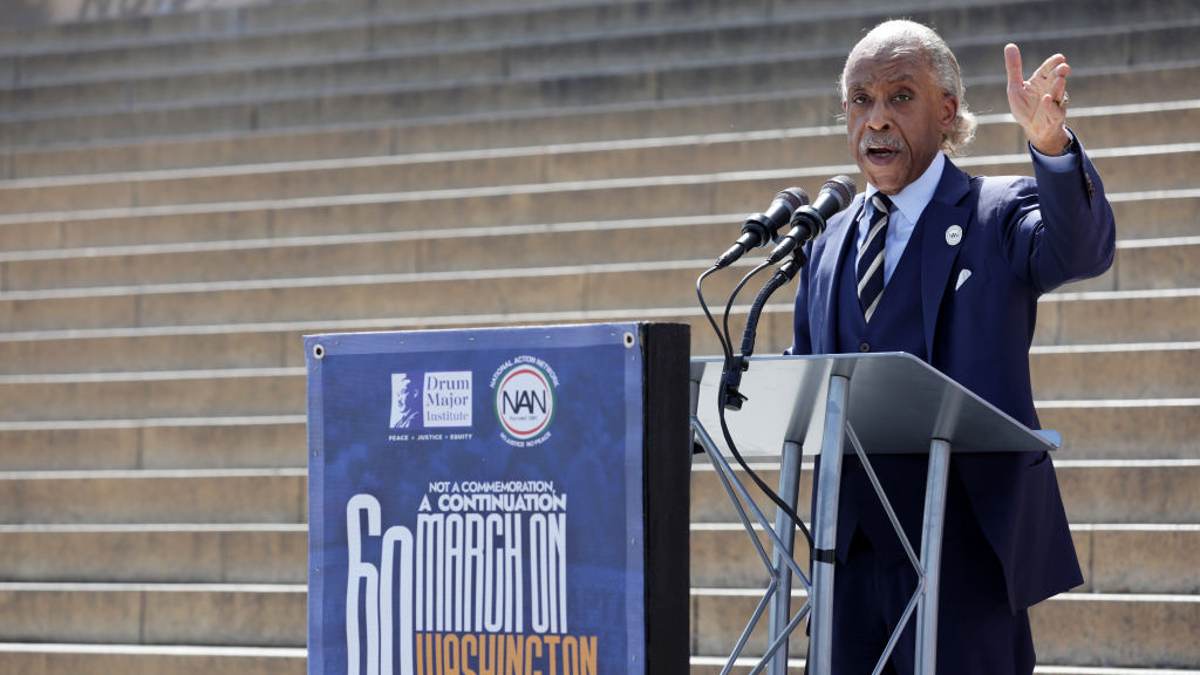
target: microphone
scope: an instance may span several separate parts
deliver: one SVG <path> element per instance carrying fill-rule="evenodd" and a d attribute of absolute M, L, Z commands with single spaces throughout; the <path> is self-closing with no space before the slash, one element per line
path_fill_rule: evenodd
<path fill-rule="evenodd" d="M 773 241 L 779 229 L 789 222 L 794 212 L 800 207 L 809 203 L 809 196 L 802 188 L 792 187 L 778 193 L 771 204 L 765 212 L 752 215 L 746 220 L 741 229 L 742 235 L 730 248 L 717 259 L 715 269 L 721 269 L 731 264 L 742 256 L 745 251 L 758 246 L 765 246 L 768 242 Z"/>
<path fill-rule="evenodd" d="M 847 207 L 853 199 L 857 189 L 856 184 L 849 176 L 840 175 L 825 181 L 813 206 L 803 205 L 795 211 L 790 223 L 792 229 L 783 237 L 768 258 L 768 264 L 775 264 L 794 250 L 798 246 L 816 237 L 825 229 L 826 220 Z"/>

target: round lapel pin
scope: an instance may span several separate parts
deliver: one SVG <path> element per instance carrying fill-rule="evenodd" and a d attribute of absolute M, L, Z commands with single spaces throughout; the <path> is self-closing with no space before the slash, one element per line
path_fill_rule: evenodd
<path fill-rule="evenodd" d="M 956 246 L 961 242 L 963 234 L 962 228 L 958 225 L 952 225 L 945 231 L 945 239 L 947 244 L 951 246 Z"/>

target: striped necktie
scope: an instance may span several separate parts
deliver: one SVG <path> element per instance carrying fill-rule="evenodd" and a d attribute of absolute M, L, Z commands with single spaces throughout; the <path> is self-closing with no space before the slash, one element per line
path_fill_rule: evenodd
<path fill-rule="evenodd" d="M 870 219 L 867 237 L 859 251 L 856 264 L 858 281 L 858 296 L 866 321 L 869 322 L 877 308 L 884 288 L 884 254 L 889 210 L 892 205 L 890 199 L 882 193 L 876 192 L 871 198 L 873 212 Z"/>

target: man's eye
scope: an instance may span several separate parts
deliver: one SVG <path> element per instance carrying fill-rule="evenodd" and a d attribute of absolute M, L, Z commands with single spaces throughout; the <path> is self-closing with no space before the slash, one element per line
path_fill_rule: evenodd
<path fill-rule="evenodd" d="M 851 98 L 851 102 L 855 104 L 862 104 L 866 102 L 866 97 L 862 95 L 857 95 Z"/>
<path fill-rule="evenodd" d="M 894 100 L 898 101 L 903 102 L 911 100 L 911 96 L 907 94 L 899 94 L 894 97 Z"/>

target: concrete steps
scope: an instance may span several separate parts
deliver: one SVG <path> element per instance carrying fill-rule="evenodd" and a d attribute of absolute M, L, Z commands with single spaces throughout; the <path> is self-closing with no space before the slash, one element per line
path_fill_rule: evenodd
<path fill-rule="evenodd" d="M 717 343 L 700 309 L 693 305 L 649 309 L 571 310 L 423 316 L 336 321 L 332 320 L 244 324 L 209 324 L 196 326 L 37 330 L 0 335 L 0 353 L 8 357 L 0 371 L 6 374 L 77 374 L 100 372 L 217 369 L 303 366 L 303 356 L 296 347 L 304 333 L 507 325 L 540 322 L 566 323 L 583 321 L 620 320 L 649 316 L 693 324 L 695 354 L 719 354 Z M 1189 325 L 1176 319 L 1193 315 L 1200 298 L 1200 289 L 1177 289 L 1169 291 L 1141 291 L 1050 294 L 1044 298 L 1035 342 L 1039 345 L 1091 345 L 1101 339 L 1140 344 L 1183 342 L 1194 336 Z M 760 321 L 756 354 L 780 353 L 791 341 L 790 297 L 785 296 L 767 307 Z M 737 305 L 730 325 L 739 333 L 744 322 L 746 306 Z"/>
<path fill-rule="evenodd" d="M 1183 398 L 1179 399 L 1109 399 L 1042 401 L 1037 405 L 1040 419 L 1044 428 L 1064 430 L 1065 438 L 1064 456 L 1115 459 L 1137 457 L 1172 459 L 1194 459 L 1200 449 L 1200 415 L 1200 398 Z"/>
<path fill-rule="evenodd" d="M 305 583 L 307 528 L 304 524 L 234 524 L 140 523 L 136 524 L 29 524 L 0 526 L 0 570 L 6 579 L 19 582 L 62 583 L 75 581 L 93 583 Z M 1200 546 L 1200 531 L 1196 525 L 1148 524 L 1078 525 L 1072 528 L 1087 581 L 1079 592 L 1195 594 L 1200 587 L 1200 577 L 1192 563 Z M 699 523 L 692 525 L 692 580 L 699 587 L 762 587 L 765 577 L 758 559 L 739 523 Z M 798 537 L 797 558 L 806 558 L 804 540 Z M 760 534 L 759 539 L 769 552 L 768 538 Z"/>
<path fill-rule="evenodd" d="M 1200 459 L 1169 460 L 1155 459 L 1055 459 L 1055 463 L 1068 516 L 1072 523 L 1109 524 L 1150 524 L 1163 525 L 1195 523 L 1200 520 Z M 727 528 L 739 522 L 706 457 L 698 456 L 693 468 L 692 493 L 692 523 L 696 526 Z M 802 475 L 798 514 L 807 519 L 811 488 L 811 464 L 806 464 Z M 778 468 L 776 464 L 754 462 L 750 466 L 770 486 L 778 486 Z M 763 511 L 773 517 L 774 506 L 764 498 L 755 501 Z"/>
<path fill-rule="evenodd" d="M 209 287 L 233 290 L 274 280 L 281 288 L 307 280 L 343 284 L 352 276 L 328 277 L 329 270 L 353 270 L 366 284 L 404 274 L 414 284 L 451 272 L 497 274 L 513 268 L 517 261 L 528 271 L 558 268 L 569 274 L 573 266 L 590 265 L 599 270 L 605 261 L 618 260 L 652 269 L 681 262 L 696 263 L 696 276 L 735 238 L 737 222 L 744 217 L 731 214 L 721 217 L 660 218 L 655 221 L 563 224 L 559 226 L 527 226 L 259 239 L 191 244 L 170 244 L 45 250 L 0 254 L 0 276 L 3 280 L 0 302 L 20 302 L 34 297 L 61 298 L 88 293 L 114 296 Z M 1068 286 L 1068 292 L 1179 289 L 1200 286 L 1194 264 L 1200 253 L 1199 235 L 1120 242 L 1114 267 L 1100 277 Z M 766 256 L 767 249 L 748 253 L 745 262 L 757 264 Z"/>
<path fill-rule="evenodd" d="M 18 147 L 49 142 L 77 142 L 93 138 L 119 138 L 279 129 L 312 125 L 391 121 L 399 117 L 422 125 L 440 118 L 531 116 L 572 108 L 590 108 L 595 111 L 676 103 L 718 97 L 746 97 L 766 91 L 787 92 L 794 114 L 782 124 L 827 124 L 839 107 L 828 86 L 797 89 L 803 72 L 815 83 L 837 79 L 845 54 L 830 49 L 815 68 L 812 53 L 730 59 L 694 59 L 674 65 L 620 68 L 557 75 L 535 74 L 485 80 L 471 86 L 459 80 L 406 84 L 382 84 L 325 91 L 319 81 L 308 85 L 321 95 L 304 92 L 255 95 L 239 96 L 178 101 L 183 92 L 163 92 L 166 103 L 83 105 L 78 101 L 57 100 L 42 113 L 28 110 L 0 115 L 0 147 Z M 1088 44 L 1124 44 L 1128 34 L 1099 33 L 1075 38 L 1079 44 L 1064 45 L 1057 41 L 1020 40 L 1032 54 L 1059 47 L 1079 57 L 1072 81 L 1073 100 L 1083 106 L 1110 102 L 1106 89 L 1117 84 L 1130 90 L 1128 100 L 1147 101 L 1195 98 L 1199 94 L 1176 74 L 1193 66 L 1197 54 L 1167 61 L 1142 54 L 1126 53 L 1116 66 L 1113 53 L 1088 57 Z M 995 76 L 1003 40 L 959 51 L 982 75 L 967 73 L 971 107 L 981 111 L 1005 109 L 1002 70 Z M 1167 26 L 1153 43 L 1187 44 L 1171 31 L 1183 31 L 1187 27 Z M 570 134 L 573 140 L 589 130 L 575 126 Z M 538 132 L 537 139 L 556 132 L 551 128 Z"/>
<path fill-rule="evenodd" d="M 152 418 L 186 417 L 187 413 L 204 417 L 289 415 L 303 413 L 305 402 L 304 367 L 214 369 L 189 371 L 158 371 L 0 376 L 0 401 L 6 409 L 6 419 L 15 422 L 34 422 L 66 418 L 78 420 L 126 419 L 142 415 Z M 1076 400 L 1100 396 L 1101 400 L 1156 399 L 1181 399 L 1195 392 L 1199 370 L 1200 342 L 1034 348 L 1031 363 L 1035 393 L 1040 401 Z"/>
<path fill-rule="evenodd" d="M 297 469 L 305 467 L 307 463 L 305 417 L 302 412 L 290 415 L 257 417 L 241 416 L 232 417 L 138 418 L 103 420 L 55 420 L 44 422 L 4 422 L 0 429 L 0 471 L 165 470 L 240 469 Z"/>
<path fill-rule="evenodd" d="M 1200 527 L 1194 524 L 1200 514 L 1199 504 L 1188 504 L 1196 490 L 1190 483 L 1200 478 L 1200 462 L 1194 459 L 1177 461 L 1057 460 L 1060 483 L 1080 558 L 1087 582 L 1084 587 L 1041 604 L 1031 612 L 1040 663 L 1079 666 L 1122 666 L 1188 668 L 1196 664 L 1195 614 L 1200 608 L 1195 596 L 1199 580 L 1191 568 L 1200 540 Z M 694 468 L 692 498 L 693 652 L 714 657 L 727 652 L 744 626 L 766 581 L 760 562 L 733 514 L 710 466 L 702 457 Z M 778 481 L 777 464 L 755 464 L 756 470 L 769 485 Z M 801 511 L 807 513 L 811 476 L 809 465 L 801 479 Z M 766 647 L 761 629 L 750 642 L 749 653 L 759 653 Z M 805 559 L 806 544 L 798 536 L 796 558 Z M 793 654 L 803 654 L 804 637 L 793 640 Z M 795 608 L 804 600 L 803 593 L 793 593 Z"/>
<path fill-rule="evenodd" d="M 52 641 L 119 644 L 304 647 L 306 630 L 306 584 L 179 584 L 36 583 L 0 582 L 0 639 L 9 642 L 47 642 Z"/>
<path fill-rule="evenodd" d="M 29 524 L 0 526 L 0 575 L 15 583 L 177 583 L 200 584 L 303 584 L 307 582 L 307 525 L 272 522 L 257 524 L 189 524 L 185 523 L 149 524 Z"/>
<path fill-rule="evenodd" d="M 398 317 L 424 317 L 542 312 L 566 309 L 585 311 L 688 306 L 694 299 L 694 280 L 713 258 L 614 263 L 586 262 L 515 268 L 476 269 L 472 267 L 424 272 L 387 272 L 348 275 L 143 284 L 0 292 L 0 326 L 13 333 L 78 329 L 107 330 L 176 326 L 248 323 L 299 322 L 316 315 L 328 321 L 365 319 L 382 314 Z M 1171 290 L 1197 287 L 1196 275 L 1183 265 L 1164 265 L 1162 261 L 1191 264 L 1200 254 L 1200 245 L 1192 239 L 1159 241 L 1157 246 L 1142 246 L 1119 250 L 1117 272 L 1078 288 L 1119 286 L 1121 291 L 1164 290 L 1163 297 L 1172 297 Z M 663 291 L 630 304 L 621 295 L 640 280 L 660 281 Z M 742 275 L 731 273 L 713 280 L 705 289 L 710 298 L 722 297 Z M 1048 323 L 1047 331 L 1070 330 Z M 749 272 L 749 262 L 736 270 Z M 1061 303 L 1076 302 L 1070 296 Z"/>
<path fill-rule="evenodd" d="M 1072 530 L 1086 581 L 1076 592 L 1184 594 L 1195 594 L 1200 587 L 1200 576 L 1194 568 L 1193 562 L 1200 548 L 1200 526 L 1164 524 L 1118 524 L 1090 525 L 1074 525 Z M 691 574 L 693 586 L 723 588 L 765 588 L 767 577 L 757 553 L 740 523 L 693 524 L 691 534 L 692 558 Z M 808 546 L 803 537 L 796 536 L 796 559 L 809 559 Z M 769 556 L 771 549 L 770 539 L 760 532 L 758 538 Z"/>
<path fill-rule="evenodd" d="M 286 416 L 250 417 L 194 417 L 179 419 L 63 420 L 4 423 L 0 435 L 5 444 L 0 458 L 5 471 L 120 469 L 257 469 L 273 467 L 304 467 L 304 419 L 300 413 Z M 1045 427 L 1062 431 L 1068 441 L 1059 456 L 1064 459 L 1120 460 L 1143 457 L 1149 461 L 1188 460 L 1200 453 L 1200 399 L 1129 399 L 1040 401 L 1039 413 Z"/>
<path fill-rule="evenodd" d="M 1045 664 L 1063 664 L 1079 666 L 1135 665 L 1145 667 L 1192 669 L 1200 659 L 1200 647 L 1193 628 L 1200 619 L 1200 599 L 1193 595 L 1115 594 L 1070 593 L 1055 597 L 1032 609 L 1030 615 L 1039 662 Z M 761 591 L 746 589 L 713 589 L 692 587 L 693 653 L 711 656 L 726 652 L 745 626 L 745 621 L 734 618 L 749 616 L 761 596 Z M 763 653 L 765 629 L 752 634 L 746 653 Z M 791 642 L 793 653 L 804 654 L 805 638 L 801 634 Z M 799 593 L 793 593 L 793 607 L 798 608 L 804 597 Z"/>
<path fill-rule="evenodd" d="M 307 527 L 302 524 L 234 524 L 140 523 L 136 524 L 29 524 L 0 526 L 0 573 L 12 581 L 50 583 L 82 582 L 93 583 L 306 583 Z M 1195 525 L 1149 524 L 1074 525 L 1073 531 L 1087 582 L 1079 591 L 1119 593 L 1196 593 L 1200 586 L 1200 575 L 1192 564 L 1200 547 L 1200 529 Z M 699 523 L 692 525 L 692 584 L 701 587 L 761 587 L 765 579 L 761 566 L 739 523 Z M 798 537 L 797 558 L 806 558 L 804 541 Z M 760 540 L 769 552 L 769 540 L 760 534 Z"/>
<path fill-rule="evenodd" d="M 568 39 L 625 43 L 646 33 L 658 37 L 657 51 L 685 36 L 693 49 L 752 42 L 778 44 L 795 31 L 800 18 L 819 19 L 829 28 L 811 35 L 805 42 L 811 46 L 838 46 L 879 11 L 869 8 L 849 12 L 792 2 L 740 6 L 736 12 L 713 3 L 644 2 L 580 3 L 544 7 L 450 8 L 435 14 L 403 13 L 399 7 L 378 11 L 368 19 L 330 12 L 323 22 L 265 26 L 242 25 L 206 30 L 196 26 L 192 34 L 143 36 L 130 40 L 91 39 L 75 34 L 77 45 L 68 51 L 56 45 L 11 49 L 0 62 L 0 72 L 11 71 L 15 83 L 41 83 L 116 74 L 196 71 L 198 61 L 217 69 L 245 63 L 269 63 L 296 57 L 335 59 L 340 56 L 402 50 L 410 52 L 446 45 L 477 50 L 493 45 L 524 41 L 533 45 L 553 45 Z M 1012 4 L 1010 11 L 998 12 L 995 7 L 960 3 L 958 15 L 943 16 L 943 33 L 954 37 L 981 25 L 994 34 L 1041 29 L 1050 21 L 1094 26 L 1112 14 L 1112 22 L 1132 23 L 1190 17 L 1185 7 L 1169 1 L 1110 5 L 1109 12 L 1098 12 L 1082 3 L 1053 3 L 1038 0 Z M 891 10 L 910 13 L 915 20 L 928 20 L 932 13 L 918 4 L 908 8 L 902 3 Z"/>
<path fill-rule="evenodd" d="M 213 673 L 236 673 L 240 675 L 302 675 L 307 672 L 307 651 L 301 647 L 212 647 L 204 646 L 65 643 L 29 643 L 0 643 L 0 667 L 6 671 L 42 675 L 54 673 L 72 673 L 78 675 L 106 675 L 116 672 L 132 675 L 159 675 L 166 672 L 175 675 L 207 675 Z"/>
<path fill-rule="evenodd" d="M 0 473 L 0 478 L 6 489 L 0 505 L 0 522 L 7 524 L 113 524 L 118 523 L 157 524 L 187 523 L 192 524 L 230 523 L 249 524 L 278 523 L 304 523 L 307 517 L 307 472 L 301 469 L 191 469 L 187 470 L 91 471 L 37 471 Z"/>
<path fill-rule="evenodd" d="M 449 82 L 486 89 L 584 73 L 603 81 L 613 73 L 646 74 L 647 57 L 653 54 L 658 64 L 643 81 L 658 81 L 668 96 L 678 81 L 689 91 L 698 86 L 727 88 L 675 65 L 704 60 L 720 68 L 741 68 L 737 61 L 754 60 L 770 64 L 783 57 L 793 62 L 793 75 L 804 79 L 840 69 L 845 43 L 851 41 L 862 25 L 875 23 L 887 16 L 880 12 L 873 16 L 828 16 L 822 38 L 806 40 L 803 46 L 789 46 L 788 39 L 812 23 L 813 15 L 786 14 L 749 20 L 688 22 L 646 27 L 630 23 L 607 32 L 591 31 L 530 38 L 523 36 L 475 45 L 456 42 L 413 48 L 375 39 L 366 52 L 348 55 L 323 53 L 262 61 L 213 63 L 183 50 L 186 65 L 126 75 L 126 70 L 82 78 L 77 75 L 44 84 L 19 84 L 0 90 L 0 114 L 18 118 L 77 109 L 116 110 L 150 106 L 243 98 L 271 99 L 316 91 L 326 93 L 392 86 L 411 92 L 424 85 L 439 91 Z M 1069 7 L 1078 28 L 1066 35 L 1056 30 L 1051 39 L 1081 67 L 1110 62 L 1117 55 L 1126 63 L 1143 63 L 1178 57 L 1180 44 L 1195 27 L 1186 9 L 1157 17 L 1138 7 L 1135 21 L 1118 16 L 1110 23 L 1080 2 Z M 974 73 L 995 62 L 997 37 L 970 32 L 973 20 L 986 19 L 992 7 L 973 14 L 967 7 L 962 25 L 943 28 L 966 72 Z M 1017 39 L 1036 53 L 1052 53 L 1042 24 L 1023 28 L 994 27 L 1009 39 Z M 627 85 L 610 93 L 637 92 Z"/>
<path fill-rule="evenodd" d="M 558 29 L 547 35 L 530 32 L 479 42 L 450 39 L 442 43 L 416 47 L 379 29 L 366 36 L 361 28 L 347 38 L 334 34 L 334 54 L 316 38 L 309 54 L 290 56 L 277 52 L 262 60 L 246 54 L 240 61 L 204 59 L 204 51 L 182 48 L 150 62 L 150 68 L 137 69 L 136 63 L 157 55 L 124 55 L 113 69 L 92 76 L 75 74 L 27 82 L 20 61 L 11 67 L 17 82 L 0 91 L 0 111 L 30 113 L 79 107 L 126 108 L 172 101 L 232 98 L 252 93 L 261 96 L 316 89 L 327 91 L 385 84 L 457 81 L 486 84 L 497 80 L 518 81 L 527 77 L 554 77 L 566 73 L 643 70 L 649 53 L 667 68 L 693 60 L 734 61 L 781 53 L 791 60 L 804 57 L 798 75 L 820 72 L 844 57 L 842 45 L 853 38 L 862 25 L 877 23 L 886 13 L 813 15 L 792 11 L 756 18 L 685 20 L 646 26 L 634 19 L 609 29 L 575 31 Z M 1069 46 L 1080 66 L 1111 62 L 1115 45 L 1126 63 L 1162 60 L 1163 53 L 1176 58 L 1181 51 L 1170 44 L 1186 33 L 1196 16 L 1178 4 L 1161 2 L 1117 12 L 1111 24 L 1084 3 L 1068 3 L 1058 11 L 1077 26 L 1071 33 L 1053 32 L 1054 39 Z M 992 6 L 976 9 L 965 6 L 959 22 L 951 22 L 941 30 L 954 45 L 966 72 L 989 60 L 983 50 L 994 45 L 1001 33 L 1036 47 L 1046 40 L 1045 24 L 1024 19 L 997 22 L 997 14 Z M 817 17 L 829 28 L 800 46 L 789 46 L 788 39 Z M 366 48 L 352 51 L 335 45 L 372 40 Z M 972 24 L 985 20 L 996 33 L 980 34 Z M 90 62 L 103 69 L 104 52 L 90 54 Z M 1038 12 L 1049 3 L 1025 3 Z"/>
<path fill-rule="evenodd" d="M 851 41 L 885 14 L 872 0 L 761 0 L 733 5 L 712 0 L 465 0 L 448 7 L 436 0 L 321 0 L 0 32 L 0 332 L 0 655 L 0 673 L 300 673 L 305 667 L 306 498 L 303 333 L 653 319 L 689 321 L 697 355 L 718 350 L 694 295 L 694 279 L 731 240 L 743 218 L 788 184 L 815 191 L 829 175 L 851 172 L 832 85 Z M 1178 131 L 1197 126 L 1200 54 L 1192 37 L 1200 16 L 1187 1 L 913 0 L 885 11 L 936 23 L 959 55 L 981 127 L 972 155 L 956 161 L 973 173 L 1030 173 L 1022 139 L 1007 119 L 1000 45 L 1015 39 L 1029 60 L 1060 50 L 1073 62 L 1071 121 L 1099 166 L 1119 220 L 1119 251 L 1112 272 L 1043 297 L 1032 358 L 1041 421 L 1068 438 L 1056 460 L 1088 586 L 1038 609 L 1039 673 L 1072 675 L 1198 675 L 1195 630 L 1200 582 L 1193 568 L 1200 539 L 1200 389 L 1198 385 L 1200 188 L 1191 177 L 1200 146 Z M 693 674 L 714 673 L 757 583 L 724 500 L 700 460 L 693 486 Z M 761 319 L 758 354 L 777 353 L 791 341 L 791 289 L 776 296 Z M 705 283 L 714 306 L 748 266 Z M 739 331 L 747 307 L 737 304 L 732 318 Z"/>
<path fill-rule="evenodd" d="M 838 106 L 827 108 L 824 119 L 799 128 L 795 101 L 804 92 L 657 103 L 644 110 L 604 108 L 532 113 L 514 119 L 391 121 L 353 125 L 336 124 L 282 131 L 229 132 L 210 136 L 151 138 L 126 142 L 99 139 L 83 144 L 44 144 L 38 147 L 9 149 L 1 153 L 9 179 L 64 175 L 64 180 L 87 181 L 86 174 L 214 167 L 217 173 L 261 172 L 264 162 L 287 168 L 287 162 L 311 166 L 352 158 L 364 163 L 374 156 L 381 163 L 413 160 L 387 159 L 392 155 L 423 154 L 453 158 L 521 156 L 534 152 L 589 152 L 595 149 L 654 148 L 672 145 L 668 134 L 690 133 L 674 143 L 697 145 L 740 138 L 805 139 L 804 153 L 844 151 L 831 161 L 845 162 L 844 146 L 825 137 L 845 138 L 841 126 L 828 126 Z M 1180 140 L 1166 125 L 1130 125 L 1125 121 L 1145 113 L 1182 116 L 1197 105 L 1182 93 L 1179 100 L 1154 104 L 1104 105 L 1107 101 L 1097 100 L 1092 108 L 1081 105 L 1072 111 L 1072 125 L 1089 138 L 1109 138 L 1114 145 L 1128 133 L 1146 143 L 1168 143 Z M 990 132 L 1006 116 L 986 114 L 980 116 L 980 135 L 973 153 L 1022 151 L 1020 135 L 1010 128 L 1003 132 Z M 1165 69 L 1186 72 L 1178 65 L 1164 64 Z"/>
<path fill-rule="evenodd" d="M 728 171 L 794 169 L 794 157 L 803 155 L 811 165 L 839 165 L 847 162 L 844 130 L 836 125 L 793 129 L 648 138 L 621 142 L 586 142 L 489 150 L 418 153 L 214 167 L 11 180 L 0 185 L 2 213 L 17 213 L 230 202 L 254 199 L 432 190 L 452 185 L 458 188 L 606 179 L 615 176 L 665 176 L 686 165 L 697 172 L 710 168 Z M 1144 107 L 1100 107 L 1080 110 L 1075 126 L 1093 149 L 1157 144 L 1162 140 L 1161 125 L 1189 126 L 1200 119 L 1200 101 L 1177 101 L 1168 112 Z M 1007 115 L 982 115 L 972 151 L 975 156 L 1023 151 Z"/>
<path fill-rule="evenodd" d="M 1037 665 L 1033 672 L 1037 675 L 1192 675 L 1195 671 L 1191 670 L 1144 668 L 1125 668 L 1047 665 Z M 696 656 L 691 659 L 690 675 L 718 675 L 725 666 L 727 657 L 716 657 Z M 746 675 L 757 665 L 758 659 L 750 657 L 743 657 L 736 660 L 730 672 L 736 675 Z M 789 658 L 788 665 L 789 672 L 802 672 L 805 660 L 801 658 Z"/>
<path fill-rule="evenodd" d="M 13 249 L 44 249 L 233 240 L 435 230 L 462 232 L 462 228 L 488 228 L 509 226 L 664 218 L 750 212 L 764 208 L 767 196 L 750 199 L 747 195 L 773 195 L 781 184 L 807 185 L 814 194 L 827 177 L 836 173 L 856 174 L 855 166 L 843 163 L 804 169 L 720 170 L 659 176 L 522 183 L 506 185 L 325 196 L 256 199 L 195 204 L 122 206 L 0 215 L 0 242 Z M 1139 191 L 1152 200 L 1165 190 L 1190 203 L 1194 197 L 1184 169 L 1195 161 L 1200 143 L 1094 149 L 1092 158 L 1104 173 L 1107 187 L 1135 202 Z M 963 157 L 958 163 L 966 170 L 993 175 L 1031 173 L 1027 154 Z M 1155 210 L 1180 208 L 1171 198 L 1155 204 L 1141 218 L 1153 218 Z M 740 216 L 727 227 L 735 234 Z"/>

